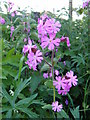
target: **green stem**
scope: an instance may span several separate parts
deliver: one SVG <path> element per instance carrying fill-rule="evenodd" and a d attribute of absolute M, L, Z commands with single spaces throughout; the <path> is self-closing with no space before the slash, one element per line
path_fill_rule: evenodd
<path fill-rule="evenodd" d="M 83 100 L 84 107 L 83 105 L 84 109 L 84 113 L 86 118 L 86 112 L 87 100 L 87 95 L 88 97 L 87 92 L 88 88 L 87 85 L 88 87 L 88 82 L 90 78 L 90 77 L 89 77 L 86 82 L 84 94 L 84 102 Z"/>
<path fill-rule="evenodd" d="M 54 64 L 53 60 L 54 56 L 54 49 L 52 52 L 52 56 L 51 60 L 52 66 L 51 68 L 52 72 L 52 81 L 54 81 Z M 53 85 L 53 100 L 55 103 L 55 87 Z"/>

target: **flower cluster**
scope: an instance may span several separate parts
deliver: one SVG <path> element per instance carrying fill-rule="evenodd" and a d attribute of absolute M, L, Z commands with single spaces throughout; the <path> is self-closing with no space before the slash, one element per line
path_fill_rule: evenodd
<path fill-rule="evenodd" d="M 8 2 L 8 12 L 10 13 L 15 5 L 14 6 L 14 2 L 13 4 L 10 0 Z M 17 15 L 18 12 L 15 10 L 11 13 L 12 18 L 13 17 L 16 15 Z"/>
<path fill-rule="evenodd" d="M 14 3 L 13 3 L 9 0 L 8 3 L 8 11 L 9 13 L 12 9 L 14 5 Z"/>
<path fill-rule="evenodd" d="M 38 26 L 37 26 L 39 41 L 37 42 L 40 42 L 42 49 L 45 49 L 47 46 L 49 50 L 54 50 L 56 48 L 56 52 L 58 52 L 58 49 L 56 47 L 58 47 L 60 44 L 60 42 L 65 42 L 67 43 L 67 47 L 70 48 L 71 45 L 68 37 L 61 36 L 63 37 L 59 38 L 56 38 L 56 33 L 60 31 L 61 25 L 59 22 L 60 21 L 56 21 L 54 20 L 56 19 L 48 17 L 46 14 L 42 16 L 40 17 L 42 18 L 38 19 Z M 56 79 L 54 80 L 53 81 L 54 91 L 56 87 L 57 90 L 59 95 L 60 94 L 65 95 L 69 92 L 71 87 L 73 86 L 71 85 L 75 86 L 77 85 L 77 81 L 78 81 L 76 74 L 74 77 L 74 73 L 73 71 L 67 72 L 65 76 L 60 76 L 60 74 L 58 70 L 53 71 L 55 75 L 55 78 L 53 75 L 51 71 L 51 68 L 49 72 L 48 70 L 48 72 L 43 74 L 43 77 L 46 79 L 50 77 L 50 78 L 52 77 Z M 43 58 L 42 56 L 42 52 L 39 50 L 38 50 L 36 45 L 33 45 L 34 41 L 30 40 L 30 38 L 28 38 L 28 44 L 24 45 L 23 50 L 24 56 L 27 52 L 27 56 L 28 60 L 25 62 L 29 67 L 30 69 L 37 70 L 37 65 L 42 62 Z M 63 107 L 62 104 L 59 105 L 58 101 L 53 100 L 55 101 L 52 104 L 52 110 L 56 112 L 56 111 L 59 112 L 61 111 Z M 24 31 L 28 33 L 27 28 L 26 30 L 26 25 L 29 23 L 24 22 Z M 64 61 L 63 63 L 65 67 L 66 63 L 66 62 Z M 24 41 L 25 43 L 27 40 L 27 38 L 25 38 Z M 68 101 L 65 101 L 66 104 L 68 104 Z"/>
<path fill-rule="evenodd" d="M 42 52 L 39 51 L 41 50 L 37 50 L 37 46 L 36 45 L 32 45 L 32 40 L 31 42 L 30 38 L 28 38 L 28 43 L 26 46 L 25 44 L 23 48 L 23 52 L 24 54 L 28 53 L 27 59 L 28 58 L 27 62 L 25 62 L 29 67 L 30 69 L 33 68 L 33 70 L 38 70 L 36 68 L 39 63 L 41 63 L 42 59 L 43 61 Z"/>
<path fill-rule="evenodd" d="M 41 17 L 38 21 L 38 27 L 37 25 L 38 33 L 40 35 L 38 35 L 40 39 L 41 45 L 41 46 L 43 49 L 47 47 L 48 47 L 49 50 L 52 50 L 56 47 L 54 46 L 59 46 L 60 42 L 60 39 L 58 38 L 54 38 L 56 37 L 56 33 L 60 31 L 61 23 L 60 25 L 59 21 L 55 21 L 55 19 L 54 18 L 50 18 L 46 15 L 42 16 Z"/>
<path fill-rule="evenodd" d="M 85 1 L 87 2 L 83 2 L 83 8 L 86 8 L 88 5 L 90 1 L 90 0 Z"/>
<path fill-rule="evenodd" d="M 76 86 L 77 85 L 77 81 L 78 81 L 76 74 L 74 77 L 74 72 L 70 70 L 70 71 L 69 73 L 68 71 L 64 77 L 58 76 L 56 76 L 56 80 L 53 81 L 53 85 L 54 85 L 58 92 L 58 94 L 66 95 L 70 90 L 70 88 L 73 86 L 71 85 Z"/>
<path fill-rule="evenodd" d="M 0 16 L 0 24 L 5 24 L 5 19 Z"/>

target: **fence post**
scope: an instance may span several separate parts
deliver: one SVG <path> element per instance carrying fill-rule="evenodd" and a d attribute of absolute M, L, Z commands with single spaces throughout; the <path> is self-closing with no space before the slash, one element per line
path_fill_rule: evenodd
<path fill-rule="evenodd" d="M 72 0 L 69 0 L 69 16 L 71 19 L 72 21 Z"/>

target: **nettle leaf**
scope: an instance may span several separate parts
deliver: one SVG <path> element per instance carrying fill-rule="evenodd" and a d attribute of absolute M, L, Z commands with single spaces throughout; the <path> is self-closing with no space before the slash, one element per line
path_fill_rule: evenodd
<path fill-rule="evenodd" d="M 6 65 L 4 66 L 3 64 L 3 68 L 2 71 L 6 77 L 7 75 L 8 77 L 8 74 L 12 76 L 13 77 L 15 77 L 17 74 L 17 70 L 16 70 L 11 66 Z"/>
<path fill-rule="evenodd" d="M 49 88 L 53 88 L 53 81 L 51 80 L 47 80 L 44 84 Z"/>
<path fill-rule="evenodd" d="M 3 56 L 2 63 L 3 65 L 8 64 L 15 66 L 18 66 L 19 61 L 21 57 L 21 55 L 22 54 L 18 53 L 14 55 L 13 55 L 15 52 L 15 48 L 13 48 L 10 50 L 9 51 L 6 56 Z"/>
<path fill-rule="evenodd" d="M 31 79 L 30 84 L 31 93 L 33 93 L 37 88 L 41 81 L 42 79 L 43 81 L 43 76 L 38 73 L 40 72 L 34 72 Z"/>
<path fill-rule="evenodd" d="M 80 118 L 79 110 L 79 106 L 74 109 L 74 110 L 70 108 L 70 110 L 74 118 Z"/>
<path fill-rule="evenodd" d="M 8 64 L 18 67 L 19 65 L 19 61 L 21 57 L 21 54 L 18 54 L 14 55 L 10 55 L 9 57 L 7 56 L 3 58 L 3 65 Z"/>

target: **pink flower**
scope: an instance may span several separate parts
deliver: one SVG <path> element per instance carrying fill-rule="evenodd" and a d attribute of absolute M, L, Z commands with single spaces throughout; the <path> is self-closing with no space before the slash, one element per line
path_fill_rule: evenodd
<path fill-rule="evenodd" d="M 14 30 L 14 26 L 11 26 L 10 30 L 11 28 L 11 32 L 10 36 L 11 38 Z"/>
<path fill-rule="evenodd" d="M 66 84 L 64 81 L 64 79 L 59 76 L 55 78 L 57 79 L 54 81 L 53 80 L 53 84 L 58 91 L 62 88 L 63 90 L 65 88 Z"/>
<path fill-rule="evenodd" d="M 11 12 L 11 16 L 14 17 L 15 15 L 14 11 L 12 14 Z"/>
<path fill-rule="evenodd" d="M 39 36 L 39 38 L 40 38 L 45 35 L 46 35 L 46 31 L 43 25 L 43 20 L 38 20 L 38 24 L 37 28 Z"/>
<path fill-rule="evenodd" d="M 25 45 L 24 44 L 23 53 L 29 52 L 27 51 L 31 52 L 32 48 L 37 48 L 36 45 L 32 45 L 32 42 L 29 38 L 28 43 L 29 44 Z"/>
<path fill-rule="evenodd" d="M 66 66 L 66 62 L 64 60 L 63 62 L 64 66 Z"/>
<path fill-rule="evenodd" d="M 38 19 L 38 27 L 37 25 L 38 35 L 39 33 L 38 37 L 41 38 L 48 35 L 49 34 L 56 34 L 59 30 L 60 32 L 61 23 L 60 25 L 59 21 L 55 22 L 55 19 L 53 19 L 49 18 L 46 14 L 42 16 L 40 17 L 42 18 Z"/>
<path fill-rule="evenodd" d="M 65 42 L 66 41 L 68 47 L 72 46 L 71 45 L 68 37 L 64 37 L 62 36 L 60 40 L 61 42 Z"/>
<path fill-rule="evenodd" d="M 52 73 L 49 73 L 49 77 L 51 78 L 52 77 Z"/>
<path fill-rule="evenodd" d="M 83 8 L 86 8 L 88 5 L 90 1 L 90 0 L 85 1 L 87 2 L 83 2 Z"/>
<path fill-rule="evenodd" d="M 58 94 L 66 95 L 70 90 L 71 86 L 67 84 L 66 84 L 64 88 L 65 89 L 62 89 L 58 90 Z"/>
<path fill-rule="evenodd" d="M 68 37 L 66 37 L 67 41 L 66 39 L 67 45 L 69 48 L 71 45 Z"/>
<path fill-rule="evenodd" d="M 45 79 L 48 78 L 48 73 L 44 73 L 43 76 Z"/>
<path fill-rule="evenodd" d="M 38 70 L 36 68 L 37 64 L 35 64 L 31 61 L 27 60 L 27 62 L 25 62 L 29 67 L 29 69 L 33 68 L 34 71 Z"/>
<path fill-rule="evenodd" d="M 28 41 L 26 40 L 28 39 L 24 38 L 24 42 Z"/>
<path fill-rule="evenodd" d="M 0 24 L 5 24 L 5 19 L 0 16 Z"/>
<path fill-rule="evenodd" d="M 13 33 L 14 29 L 14 26 L 11 26 L 11 30 Z"/>
<path fill-rule="evenodd" d="M 49 37 L 51 38 L 49 38 L 46 36 L 44 36 L 41 40 L 42 44 L 41 42 L 41 46 L 43 49 L 47 47 L 47 45 L 49 50 L 53 50 L 55 46 L 59 46 L 60 40 L 61 39 L 57 38 L 55 39 L 56 34 L 50 34 Z"/>
<path fill-rule="evenodd" d="M 44 20 L 50 18 L 45 14 L 41 16 L 41 18 L 44 22 Z"/>
<path fill-rule="evenodd" d="M 25 45 L 24 44 L 23 51 L 24 54 L 28 52 L 28 54 L 27 58 L 28 58 L 27 62 L 25 62 L 29 67 L 30 69 L 33 68 L 33 70 L 38 70 L 36 68 L 39 63 L 41 63 L 42 59 L 43 61 L 42 52 L 39 51 L 41 50 L 37 50 L 37 46 L 36 45 L 32 45 L 32 40 L 31 42 L 30 38 L 28 38 L 28 43 L 29 44 Z"/>
<path fill-rule="evenodd" d="M 42 52 L 39 51 L 41 50 L 37 50 L 35 54 L 32 52 L 31 51 L 28 55 L 29 62 L 30 61 L 36 65 L 39 63 L 41 63 L 42 59 L 43 61 Z"/>
<path fill-rule="evenodd" d="M 61 24 L 60 24 L 58 20 L 56 23 L 54 18 L 50 19 L 47 19 L 45 23 L 45 28 L 48 34 L 52 34 L 55 33 L 55 34 L 59 31 L 60 31 Z"/>
<path fill-rule="evenodd" d="M 71 71 L 66 73 L 67 80 L 66 78 L 65 82 L 69 84 L 68 85 L 72 86 L 72 83 L 75 87 L 77 84 L 78 79 L 75 78 L 77 78 L 76 74 L 74 77 L 73 74 L 74 76 L 74 72 L 70 70 Z"/>
<path fill-rule="evenodd" d="M 59 71 L 57 70 L 55 70 L 55 74 L 58 76 L 59 75 Z"/>
<path fill-rule="evenodd" d="M 15 4 L 9 1 L 11 0 L 9 0 L 8 5 L 9 5 L 8 10 L 9 13 L 12 9 L 14 5 Z"/>
<path fill-rule="evenodd" d="M 10 16 L 15 17 L 13 16 L 17 15 L 17 11 L 16 10 L 10 14 L 12 15 Z"/>
<path fill-rule="evenodd" d="M 52 103 L 52 110 L 55 111 L 60 112 L 61 111 L 63 107 L 62 104 L 58 105 L 58 101 L 56 101 Z"/>

